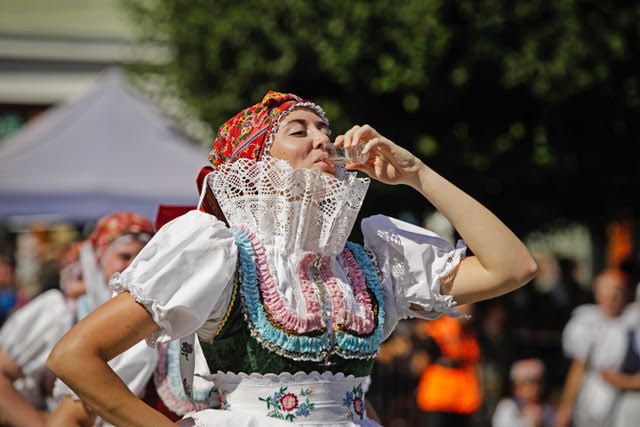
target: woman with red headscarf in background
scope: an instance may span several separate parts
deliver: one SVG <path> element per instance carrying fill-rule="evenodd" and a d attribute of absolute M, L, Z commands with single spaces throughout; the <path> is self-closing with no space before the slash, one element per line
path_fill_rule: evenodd
<path fill-rule="evenodd" d="M 325 112 L 316 104 L 291 94 L 268 92 L 263 101 L 240 112 L 220 128 L 210 158 L 214 168 L 204 181 L 202 199 L 211 190 L 229 226 L 206 211 L 194 210 L 166 224 L 124 272 L 111 278 L 111 286 L 120 294 L 87 317 L 62 339 L 48 360 L 49 367 L 77 392 L 83 401 L 111 423 L 123 425 L 172 425 L 171 421 L 136 398 L 107 366 L 107 361 L 144 338 L 152 345 L 180 338 L 182 383 L 187 394 L 192 392 L 195 341 L 199 340 L 212 375 L 219 409 L 208 409 L 191 414 L 180 423 L 207 426 L 289 425 L 289 421 L 309 425 L 377 425 L 367 417 L 364 401 L 368 377 L 380 344 L 403 317 L 437 318 L 444 312 L 455 316 L 454 305 L 503 294 L 524 284 L 534 276 L 537 266 L 522 242 L 488 210 L 433 171 L 412 154 L 390 141 L 368 125 L 356 126 L 336 139 L 334 146 L 369 157 L 342 168 L 337 162 Z M 476 255 L 464 258 L 466 248 L 453 246 L 427 230 L 381 215 L 362 220 L 364 247 L 347 241 L 370 181 L 355 176 L 356 169 L 383 183 L 409 185 L 421 193 L 449 218 Z"/>
<path fill-rule="evenodd" d="M 46 361 L 53 346 L 76 322 L 110 297 L 105 278 L 116 272 L 124 270 L 151 237 L 153 229 L 150 221 L 138 214 L 122 212 L 109 215 L 101 219 L 86 242 L 74 244 L 61 260 L 62 266 L 60 273 L 60 291 L 55 289 L 45 292 L 34 299 L 8 319 L 0 332 L 0 410 L 4 421 L 16 426 L 40 426 L 45 424 L 46 412 L 34 406 L 19 393 L 14 384 L 33 380 L 38 385 L 42 376 L 47 374 Z"/>

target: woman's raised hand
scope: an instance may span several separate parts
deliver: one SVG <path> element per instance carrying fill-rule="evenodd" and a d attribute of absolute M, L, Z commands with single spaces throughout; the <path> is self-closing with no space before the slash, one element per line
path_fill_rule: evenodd
<path fill-rule="evenodd" d="M 335 141 L 335 146 L 348 150 L 357 145 L 364 144 L 362 153 L 368 155 L 369 159 L 364 163 L 349 163 L 345 166 L 347 170 L 358 170 L 381 182 L 394 185 L 399 184 L 405 184 L 415 187 L 419 180 L 418 173 L 424 166 L 423 162 L 409 151 L 397 145 L 367 124 L 360 126 L 356 125 L 343 135 L 339 135 Z"/>

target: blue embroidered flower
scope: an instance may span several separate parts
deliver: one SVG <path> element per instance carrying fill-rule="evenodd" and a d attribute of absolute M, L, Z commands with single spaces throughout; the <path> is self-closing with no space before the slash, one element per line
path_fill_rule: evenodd
<path fill-rule="evenodd" d="M 302 416 L 307 417 L 309 414 L 309 407 L 306 402 L 303 402 L 298 408 L 295 413 L 295 414 L 297 417 Z"/>

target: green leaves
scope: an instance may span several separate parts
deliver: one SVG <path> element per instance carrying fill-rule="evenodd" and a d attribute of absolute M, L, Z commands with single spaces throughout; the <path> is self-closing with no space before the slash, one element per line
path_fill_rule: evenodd
<path fill-rule="evenodd" d="M 549 202 L 553 208 L 540 210 L 573 217 L 602 214 L 593 210 L 590 199 L 565 189 L 588 185 L 607 193 L 606 181 L 588 178 L 584 170 L 609 170 L 626 174 L 619 182 L 638 182 L 637 168 L 630 163 L 621 168 L 619 157 L 608 148 L 615 143 L 625 162 L 634 157 L 639 125 L 640 95 L 638 77 L 640 2 L 569 0 L 516 1 L 497 0 L 406 0 L 398 2 L 383 0 L 283 0 L 276 2 L 268 0 L 126 0 L 146 39 L 166 43 L 174 53 L 173 60 L 163 71 L 213 129 L 244 107 L 258 102 L 269 89 L 290 91 L 320 103 L 328 113 L 335 136 L 358 124 L 369 123 L 398 143 L 409 148 L 477 196 L 501 196 L 494 207 L 501 215 L 501 207 L 521 223 L 534 225 L 548 218 L 513 204 L 525 194 L 540 205 Z M 377 207 L 406 206 L 413 201 L 386 203 Z"/>

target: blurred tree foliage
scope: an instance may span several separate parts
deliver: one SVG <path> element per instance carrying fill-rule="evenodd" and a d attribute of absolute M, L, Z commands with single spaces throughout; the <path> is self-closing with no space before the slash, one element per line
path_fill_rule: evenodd
<path fill-rule="evenodd" d="M 520 0 L 401 0 L 278 0 L 125 0 L 147 38 L 167 44 L 175 53 L 172 63 L 161 70 L 176 83 L 186 98 L 214 128 L 240 109 L 260 100 L 268 89 L 293 92 L 322 104 L 332 121 L 334 134 L 342 133 L 353 124 L 369 123 L 391 138 L 416 152 L 430 165 L 490 207 L 520 233 L 561 219 L 582 221 L 598 227 L 613 215 L 636 214 L 640 199 L 634 196 L 640 177 L 639 159 L 640 123 L 640 1 L 541 0 L 536 2 Z M 420 215 L 428 206 L 409 189 L 375 186 L 364 213 L 375 211 L 395 214 L 404 209 Z"/>

